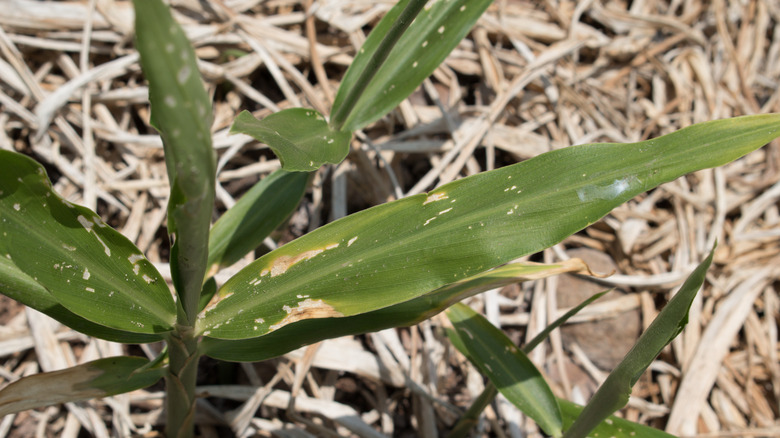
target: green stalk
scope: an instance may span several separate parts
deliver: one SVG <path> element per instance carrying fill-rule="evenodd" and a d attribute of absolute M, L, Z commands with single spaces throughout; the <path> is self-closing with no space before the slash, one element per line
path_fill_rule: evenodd
<path fill-rule="evenodd" d="M 136 42 L 141 58 L 142 69 L 149 81 L 149 96 L 151 107 L 150 121 L 162 137 L 170 190 L 167 225 L 171 244 L 170 264 L 173 281 L 178 298 L 175 330 L 167 336 L 169 365 L 166 377 L 167 436 L 188 438 L 194 436 L 195 393 L 199 352 L 194 330 L 200 296 L 206 271 L 210 222 L 215 199 L 216 156 L 212 145 L 210 128 L 213 118 L 210 99 L 198 71 L 197 58 L 187 36 L 171 14 L 169 7 L 160 0 L 133 0 L 136 16 Z"/>
<path fill-rule="evenodd" d="M 364 92 L 368 85 L 377 73 L 397 42 L 425 5 L 428 0 L 410 0 L 382 41 L 360 75 L 352 88 L 350 89 L 343 102 L 331 116 L 330 126 L 335 130 L 340 131 L 351 111 Z"/>
<path fill-rule="evenodd" d="M 447 436 L 450 438 L 463 438 L 468 437 L 472 429 L 478 424 L 479 418 L 484 410 L 493 400 L 497 396 L 498 391 L 494 384 L 488 380 L 485 385 L 485 387 L 481 393 L 464 414 L 460 418 L 456 424 Z"/>
<path fill-rule="evenodd" d="M 166 380 L 167 395 L 166 402 L 166 437 L 171 438 L 190 438 L 194 436 L 194 420 L 196 396 L 195 392 L 199 357 L 197 338 L 193 337 L 193 328 L 178 326 L 178 330 L 168 338 L 169 364 Z"/>

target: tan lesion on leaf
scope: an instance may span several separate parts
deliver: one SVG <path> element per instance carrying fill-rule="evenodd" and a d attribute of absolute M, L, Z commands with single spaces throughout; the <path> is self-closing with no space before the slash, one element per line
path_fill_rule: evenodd
<path fill-rule="evenodd" d="M 590 276 L 596 278 L 605 278 L 610 276 L 614 274 L 614 271 L 606 273 L 599 273 L 592 271 L 588 265 L 581 259 L 577 258 L 573 258 L 559 263 L 563 268 L 569 272 L 577 273 L 577 274 Z"/>
<path fill-rule="evenodd" d="M 519 263 L 519 265 L 532 266 L 538 266 L 544 268 L 534 272 L 525 273 L 515 278 L 519 281 L 529 281 L 542 279 L 563 274 L 575 274 L 597 278 L 605 278 L 614 274 L 614 272 L 604 273 L 599 273 L 592 271 L 588 265 L 580 258 L 571 258 L 567 260 L 557 262 L 553 264 L 549 264 L 530 262 Z"/>
<path fill-rule="evenodd" d="M 298 321 L 310 319 L 336 317 L 343 317 L 344 315 L 333 307 L 320 299 L 314 300 L 308 298 L 299 302 L 296 307 L 290 307 L 285 305 L 283 309 L 287 312 L 287 316 L 280 322 L 269 327 L 270 332 L 276 330 L 284 326 Z"/>
<path fill-rule="evenodd" d="M 300 262 L 308 260 L 322 253 L 327 250 L 334 249 L 340 245 L 336 243 L 325 246 L 322 248 L 314 249 L 303 252 L 293 256 L 289 255 L 282 255 L 276 258 L 267 268 L 262 271 L 260 275 L 263 276 L 270 274 L 271 277 L 275 277 L 283 274 L 292 266 Z"/>
<path fill-rule="evenodd" d="M 328 250 L 339 247 L 339 243 L 333 243 L 320 248 L 307 251 L 298 254 L 294 256 L 288 255 L 283 255 L 279 256 L 267 267 L 260 272 L 260 276 L 250 281 L 249 284 L 256 286 L 260 283 L 260 278 L 270 275 L 272 277 L 284 274 L 289 268 L 298 263 L 312 258 Z M 211 298 L 211 299 L 205 308 L 199 313 L 199 318 L 204 318 L 206 314 L 212 311 L 221 303 L 228 298 L 233 295 L 233 292 L 226 292 L 222 289 Z"/>
<path fill-rule="evenodd" d="M 207 305 L 199 315 L 204 315 L 209 312 L 213 310 L 219 303 L 233 295 L 233 292 L 229 292 L 225 294 L 221 294 L 218 292 L 213 295 L 211 299 Z"/>
<path fill-rule="evenodd" d="M 9 384 L 0 393 L 0 417 L 25 410 L 51 405 L 105 396 L 106 390 L 91 386 L 90 382 L 104 374 L 105 370 L 87 365 L 83 365 L 67 369 L 33 375 Z"/>
<path fill-rule="evenodd" d="M 524 262 L 525 265 L 549 266 L 548 268 L 538 272 L 526 274 L 522 276 L 522 281 L 527 281 L 541 279 L 560 274 L 571 273 L 590 276 L 597 278 L 604 278 L 612 275 L 612 273 L 602 274 L 592 272 L 589 267 L 582 259 L 576 258 L 572 258 L 567 260 L 548 265 L 544 264 L 539 264 L 532 262 Z"/>

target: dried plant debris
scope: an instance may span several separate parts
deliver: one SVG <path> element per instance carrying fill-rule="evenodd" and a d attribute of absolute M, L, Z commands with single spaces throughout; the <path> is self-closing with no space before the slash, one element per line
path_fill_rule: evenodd
<path fill-rule="evenodd" d="M 393 112 L 356 135 L 347 162 L 318 171 L 293 224 L 265 243 L 271 248 L 345 214 L 576 143 L 635 141 L 661 135 L 697 122 L 745 114 L 780 111 L 780 6 L 769 1 L 550 1 L 497 0 L 467 37 L 423 85 Z M 780 436 L 780 363 L 778 356 L 780 249 L 780 145 L 773 144 L 722 168 L 697 172 L 632 200 L 590 228 L 535 258 L 553 261 L 568 258 L 568 249 L 605 255 L 616 274 L 599 281 L 624 291 L 584 315 L 595 330 L 621 318 L 645 328 L 695 264 L 719 241 L 714 264 L 684 332 L 641 379 L 623 416 L 681 436 Z M 0 11 L 0 147 L 27 153 L 44 163 L 57 191 L 68 200 L 92 208 L 137 245 L 164 273 L 167 268 L 166 207 L 168 193 L 161 141 L 149 123 L 147 90 L 133 43 L 133 13 L 130 1 L 59 1 L 7 0 Z M 273 364 L 236 365 L 233 381 L 203 376 L 203 435 L 231 428 L 236 434 L 327 434 L 370 436 L 426 435 L 446 431 L 482 389 L 482 377 L 446 344 L 435 319 L 415 327 L 332 341 L 282 357 Z M 232 119 L 244 108 L 261 117 L 299 104 L 327 114 L 340 80 L 362 40 L 392 2 L 270 0 L 176 0 L 171 2 L 199 57 L 199 68 L 214 103 L 213 139 L 218 155 L 217 217 L 258 180 L 280 166 L 268 148 L 243 135 L 227 135 Z M 38 370 L 52 370 L 123 352 L 120 345 L 86 338 L 20 307 L 4 306 L 0 331 L 0 382 L 6 383 Z M 81 428 L 96 436 L 150 434 L 158 426 L 162 395 L 154 387 L 122 396 L 8 416 L 0 420 L 0 436 L 29 436 L 39 429 L 58 436 L 76 436 Z M 470 301 L 519 342 L 525 342 L 570 305 L 565 295 L 572 281 L 549 279 L 484 294 Z M 586 336 L 555 335 L 530 356 L 555 381 L 557 394 L 583 403 L 614 361 L 586 343 Z M 510 405 L 500 401 L 486 412 L 479 434 L 542 435 Z M 158 353 L 152 344 L 140 349 L 151 357 Z"/>

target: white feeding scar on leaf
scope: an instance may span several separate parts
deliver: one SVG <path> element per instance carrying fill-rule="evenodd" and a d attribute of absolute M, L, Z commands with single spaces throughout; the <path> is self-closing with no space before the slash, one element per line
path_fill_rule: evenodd
<path fill-rule="evenodd" d="M 128 257 L 128 261 L 133 265 L 133 271 L 134 275 L 138 275 L 140 272 L 140 265 L 137 263 L 145 258 L 142 254 L 133 254 Z"/>
<path fill-rule="evenodd" d="M 91 232 L 95 236 L 99 243 L 103 246 L 105 254 L 110 257 L 111 253 L 110 249 L 101 238 L 93 229 L 93 225 L 97 225 L 102 228 L 105 225 L 101 223 L 99 218 L 95 218 L 91 221 L 80 214 L 77 218 L 78 222 L 82 225 L 87 232 Z"/>
<path fill-rule="evenodd" d="M 179 83 L 179 84 L 184 85 L 188 79 L 190 75 L 191 71 L 189 66 L 185 64 L 180 69 L 177 74 L 177 79 Z"/>
<path fill-rule="evenodd" d="M 445 199 L 448 199 L 448 195 L 447 197 L 446 194 L 442 192 L 440 192 L 429 195 L 423 203 L 423 205 L 426 205 L 430 203 Z"/>
<path fill-rule="evenodd" d="M 587 202 L 598 199 L 603 200 L 612 200 L 623 194 L 625 192 L 630 189 L 632 183 L 641 182 L 636 176 L 632 175 L 620 179 L 616 179 L 611 183 L 605 186 L 601 186 L 589 185 L 579 189 L 577 189 L 577 194 L 580 201 Z"/>

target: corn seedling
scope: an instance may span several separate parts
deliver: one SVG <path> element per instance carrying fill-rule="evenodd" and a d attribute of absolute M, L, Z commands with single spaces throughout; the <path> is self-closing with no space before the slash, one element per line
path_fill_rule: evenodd
<path fill-rule="evenodd" d="M 216 167 L 210 132 L 212 106 L 203 86 L 189 41 L 160 0 L 136 0 L 136 41 L 150 93 L 152 123 L 162 136 L 170 187 L 168 218 L 173 294 L 159 272 L 134 245 L 87 208 L 71 204 L 54 192 L 42 166 L 27 156 L 0 150 L 0 292 L 87 335 L 122 343 L 166 342 L 167 348 L 156 360 L 128 356 L 103 359 L 60 371 L 22 378 L 0 391 L 0 415 L 51 404 L 119 394 L 166 380 L 167 436 L 190 437 L 194 433 L 197 363 L 201 355 L 227 361 L 261 361 L 325 339 L 417 323 L 449 308 L 452 340 L 493 382 L 470 412 L 477 413 L 499 390 L 553 437 L 584 437 L 594 428 L 613 437 L 657 433 L 630 422 L 604 419 L 625 404 L 632 385 L 662 347 L 678 334 L 712 257 L 706 259 L 585 409 L 556 399 L 525 354 L 533 345 L 518 348 L 458 301 L 499 285 L 587 269 L 576 261 L 547 266 L 511 264 L 514 259 L 543 250 L 595 222 L 632 197 L 688 173 L 729 163 L 779 136 L 780 115 L 758 115 L 698 124 L 659 138 L 630 144 L 586 144 L 553 151 L 514 165 L 454 181 L 430 191 L 377 206 L 326 225 L 255 260 L 223 284 L 217 285 L 214 274 L 254 250 L 296 207 L 305 190 L 309 171 L 345 159 L 353 132 L 379 119 L 409 95 L 442 62 L 491 2 L 484 0 L 400 1 L 376 26 L 345 75 L 328 120 L 313 109 L 288 109 L 259 120 L 246 111 L 237 116 L 232 131 L 248 134 L 272 147 L 284 168 L 263 179 L 213 225 Z"/>

